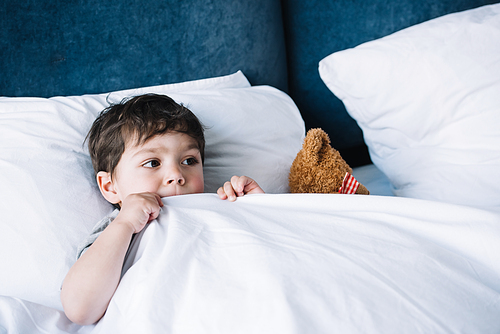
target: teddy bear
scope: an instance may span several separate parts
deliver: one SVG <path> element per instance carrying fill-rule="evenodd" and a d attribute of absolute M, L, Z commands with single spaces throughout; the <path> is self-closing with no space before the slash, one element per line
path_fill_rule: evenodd
<path fill-rule="evenodd" d="M 338 151 L 331 147 L 328 134 L 320 128 L 315 128 L 308 131 L 303 143 L 302 149 L 298 153 L 291 166 L 289 177 L 289 185 L 291 193 L 324 193 L 369 194 L 369 190 L 352 176 L 352 170 L 348 164 L 343 159 Z"/>

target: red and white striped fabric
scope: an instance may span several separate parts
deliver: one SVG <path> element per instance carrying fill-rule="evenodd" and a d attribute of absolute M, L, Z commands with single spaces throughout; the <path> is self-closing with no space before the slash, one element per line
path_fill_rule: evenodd
<path fill-rule="evenodd" d="M 342 184 L 342 185 L 339 190 L 339 193 L 344 194 L 355 194 L 359 186 L 359 182 L 350 174 L 347 171 Z"/>

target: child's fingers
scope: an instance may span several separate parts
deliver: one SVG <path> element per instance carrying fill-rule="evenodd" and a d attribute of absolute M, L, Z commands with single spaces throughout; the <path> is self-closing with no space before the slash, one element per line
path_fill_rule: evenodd
<path fill-rule="evenodd" d="M 237 196 L 234 190 L 232 182 L 229 182 L 229 181 L 224 184 L 223 189 L 229 201 L 235 201 Z M 232 180 L 234 178 L 233 176 Z"/>
<path fill-rule="evenodd" d="M 161 197 L 157 194 L 156 193 L 154 194 L 157 200 L 159 206 L 162 207 L 164 206 L 163 201 L 162 203 Z"/>
<path fill-rule="evenodd" d="M 223 187 L 220 187 L 217 191 L 217 193 L 220 199 L 224 200 L 227 199 L 227 196 L 225 192 L 224 191 Z"/>
<path fill-rule="evenodd" d="M 229 201 L 235 201 L 237 197 L 243 196 L 249 193 L 256 193 L 263 192 L 258 185 L 254 180 L 246 176 L 238 176 L 234 175 L 229 182 L 227 182 L 221 187 L 217 191 L 217 193 L 221 199 L 229 199 Z"/>
<path fill-rule="evenodd" d="M 161 198 L 158 194 L 154 193 L 143 193 L 141 194 L 137 194 L 138 196 L 143 198 L 145 202 L 144 201 L 143 207 L 144 205 L 144 210 L 149 213 L 149 217 L 148 222 L 155 219 L 159 216 L 160 210 L 160 209 L 163 205 Z"/>
<path fill-rule="evenodd" d="M 231 179 L 231 183 L 233 188 L 236 193 L 237 197 L 242 196 L 245 194 L 245 188 L 247 184 L 251 181 L 248 177 L 244 176 L 233 176 Z"/>
<path fill-rule="evenodd" d="M 147 210 L 149 211 L 149 216 L 148 223 L 157 218 L 158 217 L 160 213 L 161 207 L 163 207 L 163 203 L 160 196 L 158 194 L 154 193 L 146 193 L 148 194 L 144 194 L 145 198 L 149 201 L 150 205 L 149 203 Z"/>

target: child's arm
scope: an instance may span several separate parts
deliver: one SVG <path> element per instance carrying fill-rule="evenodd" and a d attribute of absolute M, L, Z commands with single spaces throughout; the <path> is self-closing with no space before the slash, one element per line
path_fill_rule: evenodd
<path fill-rule="evenodd" d="M 61 293 L 61 299 L 66 315 L 71 321 L 83 325 L 95 323 L 103 316 L 114 293 L 119 283 L 123 262 L 133 234 L 141 231 L 148 222 L 158 217 L 160 207 L 163 205 L 159 196 L 151 193 L 131 194 L 123 201 L 121 211 L 116 217 L 72 267 L 64 280 Z"/>
<path fill-rule="evenodd" d="M 226 182 L 223 186 L 218 189 L 217 193 L 221 199 L 225 200 L 226 198 L 230 201 L 235 201 L 237 196 L 238 198 L 247 194 L 251 194 L 264 193 L 260 186 L 252 179 L 246 176 L 233 176 L 230 181 Z"/>

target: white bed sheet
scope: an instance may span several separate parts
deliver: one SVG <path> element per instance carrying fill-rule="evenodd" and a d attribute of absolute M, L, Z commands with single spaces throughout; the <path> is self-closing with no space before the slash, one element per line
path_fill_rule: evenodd
<path fill-rule="evenodd" d="M 124 276 L 104 318 L 95 326 L 80 327 L 71 324 L 59 311 L 5 297 L 0 299 L 0 333 L 4 332 L 59 333 L 325 333 L 500 333 L 500 216 L 494 213 L 462 206 L 412 199 L 384 196 L 296 194 L 246 196 L 233 203 L 221 201 L 213 193 L 164 198 L 166 205 L 158 220 L 151 223 L 138 237 L 132 246 L 128 266 L 133 264 Z"/>
<path fill-rule="evenodd" d="M 192 195 L 165 199 L 166 208 L 158 222 L 151 223 L 133 247 L 130 259 L 134 264 L 125 275 L 103 319 L 94 330 L 99 333 L 155 333 L 332 333 L 395 333 L 500 332 L 500 262 L 500 217 L 488 212 L 462 207 L 424 201 L 392 197 L 343 195 L 289 195 L 257 195 L 240 198 L 234 203 L 219 200 L 216 195 Z"/>
<path fill-rule="evenodd" d="M 91 332 L 94 326 L 81 326 L 74 324 L 67 318 L 63 312 L 49 307 L 10 297 L 0 296 L 0 334 L 62 334 L 71 333 L 86 334 Z"/>

